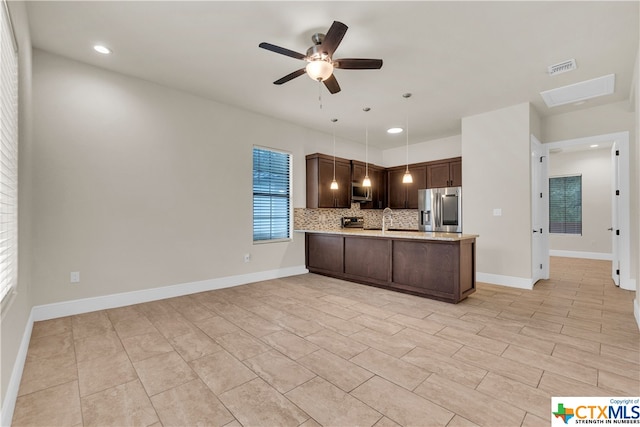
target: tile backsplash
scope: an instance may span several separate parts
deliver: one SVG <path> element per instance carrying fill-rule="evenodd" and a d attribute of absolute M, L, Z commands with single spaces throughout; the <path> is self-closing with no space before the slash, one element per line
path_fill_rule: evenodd
<path fill-rule="evenodd" d="M 329 230 L 341 228 L 341 218 L 347 216 L 364 217 L 364 228 L 380 228 L 382 225 L 382 210 L 372 209 L 360 209 L 360 203 L 353 203 L 350 209 L 338 209 L 326 208 L 316 209 L 294 208 L 294 230 L 314 230 L 325 229 Z M 415 209 L 397 209 L 392 211 L 392 221 L 390 227 L 395 228 L 418 229 L 418 211 Z"/>

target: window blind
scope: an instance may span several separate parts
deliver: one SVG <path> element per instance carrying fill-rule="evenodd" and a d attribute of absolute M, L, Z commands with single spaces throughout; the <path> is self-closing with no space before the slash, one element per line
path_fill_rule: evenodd
<path fill-rule="evenodd" d="M 4 299 L 15 288 L 17 281 L 17 213 L 18 123 L 18 60 L 17 47 L 6 2 L 2 0 L 1 8 L 0 33 L 0 300 Z"/>
<path fill-rule="evenodd" d="M 253 241 L 268 241 L 290 239 L 291 173 L 291 154 L 268 149 L 254 147 L 253 152 Z"/>
<path fill-rule="evenodd" d="M 582 195 L 581 176 L 550 177 L 549 181 L 549 229 L 550 233 L 576 234 L 582 235 Z"/>

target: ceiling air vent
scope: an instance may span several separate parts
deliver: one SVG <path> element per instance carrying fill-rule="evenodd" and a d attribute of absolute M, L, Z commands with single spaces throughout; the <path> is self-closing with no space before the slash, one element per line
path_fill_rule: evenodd
<path fill-rule="evenodd" d="M 577 67 L 575 59 L 571 59 L 554 65 L 548 66 L 548 74 L 551 76 L 569 71 L 575 70 Z"/>
<path fill-rule="evenodd" d="M 605 76 L 541 92 L 539 92 L 548 107 L 553 107 L 587 100 L 593 98 L 606 95 L 613 94 L 615 90 L 615 74 L 611 74 Z"/>

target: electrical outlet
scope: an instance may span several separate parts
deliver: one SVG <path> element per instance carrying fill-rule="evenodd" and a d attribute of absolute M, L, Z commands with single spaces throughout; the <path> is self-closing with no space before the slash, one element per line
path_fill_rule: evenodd
<path fill-rule="evenodd" d="M 80 281 L 80 272 L 71 272 L 70 275 L 70 283 L 75 284 L 79 283 Z"/>
<path fill-rule="evenodd" d="M 244 255 L 244 262 L 247 263 L 251 261 L 251 255 L 252 254 L 248 253 Z"/>
<path fill-rule="evenodd" d="M 493 211 L 493 216 L 502 216 L 502 209 L 500 208 L 494 208 Z"/>

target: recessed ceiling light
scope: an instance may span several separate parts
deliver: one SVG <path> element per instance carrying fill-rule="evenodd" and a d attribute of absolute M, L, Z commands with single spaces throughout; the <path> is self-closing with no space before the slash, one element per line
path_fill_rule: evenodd
<path fill-rule="evenodd" d="M 403 132 L 403 128 L 397 127 L 392 127 L 387 130 L 387 133 L 391 134 L 395 134 Z"/>
<path fill-rule="evenodd" d="M 110 49 L 103 45 L 94 45 L 93 48 L 96 52 L 107 55 L 108 54 L 112 53 L 111 49 Z"/>
<path fill-rule="evenodd" d="M 600 145 L 596 144 L 592 144 L 591 146 L 590 144 L 590 148 L 596 148 Z"/>

